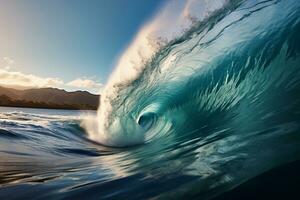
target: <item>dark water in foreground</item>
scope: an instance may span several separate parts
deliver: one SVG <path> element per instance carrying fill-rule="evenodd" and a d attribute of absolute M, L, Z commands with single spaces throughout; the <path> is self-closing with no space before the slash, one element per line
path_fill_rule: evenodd
<path fill-rule="evenodd" d="M 296 129 L 298 123 L 287 124 L 280 127 L 276 127 L 259 132 L 250 134 L 245 138 L 254 137 L 254 143 L 244 150 L 245 140 L 233 144 L 235 139 L 228 136 L 231 130 L 224 130 L 210 137 L 190 140 L 182 144 L 175 140 L 173 144 L 153 143 L 130 148 L 118 149 L 104 147 L 86 139 L 85 131 L 79 125 L 84 116 L 96 114 L 92 112 L 82 114 L 77 111 L 9 108 L 1 107 L 0 127 L 0 199 L 143 199 L 153 198 L 164 199 L 181 199 L 186 196 L 192 199 L 203 199 L 217 195 L 217 199 L 251 199 L 259 197 L 267 198 L 280 195 L 290 196 L 298 190 L 300 178 L 299 170 L 300 162 L 292 162 L 299 158 L 299 147 L 300 135 Z M 234 154 L 229 156 L 226 151 L 234 149 Z"/>
<path fill-rule="evenodd" d="M 203 23 L 197 24 L 183 36 L 167 45 L 158 53 L 135 81 L 129 85 L 123 84 L 119 85 L 120 94 L 112 101 L 113 112 L 109 120 L 115 122 L 116 126 L 110 126 L 106 134 L 98 140 L 119 146 L 138 143 L 139 145 L 123 148 L 106 147 L 88 139 L 87 131 L 80 127 L 83 122 L 95 117 L 96 113 L 82 113 L 70 111 L 7 108 L 0 108 L 0 199 L 192 199 L 268 199 L 272 198 L 295 199 L 299 189 L 300 145 L 300 0 L 272 1 L 254 1 L 234 1 L 225 8 L 215 13 Z M 137 134 L 144 130 L 146 142 L 131 142 L 132 136 Z"/>

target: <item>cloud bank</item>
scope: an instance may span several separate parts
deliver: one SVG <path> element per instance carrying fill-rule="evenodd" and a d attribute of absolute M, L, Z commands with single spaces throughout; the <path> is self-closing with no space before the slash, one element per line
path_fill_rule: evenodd
<path fill-rule="evenodd" d="M 89 78 L 83 77 L 78 78 L 69 82 L 66 82 L 60 78 L 54 77 L 42 77 L 35 75 L 31 74 L 27 74 L 17 71 L 10 70 L 15 62 L 12 58 L 4 57 L 3 56 L 0 68 L 0 86 L 8 87 L 13 88 L 19 89 L 42 88 L 51 87 L 63 89 L 70 91 L 77 90 L 87 90 L 93 93 L 100 93 L 102 88 L 102 84 L 98 81 L 93 78 Z"/>
<path fill-rule="evenodd" d="M 69 86 L 80 88 L 90 89 L 91 88 L 102 88 L 103 84 L 96 82 L 90 79 L 83 78 L 80 78 L 76 79 L 66 84 Z"/>

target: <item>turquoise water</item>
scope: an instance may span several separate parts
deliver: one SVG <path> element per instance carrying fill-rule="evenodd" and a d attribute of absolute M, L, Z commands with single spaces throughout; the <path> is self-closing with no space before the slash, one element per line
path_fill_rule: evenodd
<path fill-rule="evenodd" d="M 23 199 L 172 199 L 242 199 L 260 197 L 269 198 L 284 194 L 287 199 L 299 182 L 300 136 L 300 1 L 292 0 L 284 1 L 231 1 L 204 20 L 195 24 L 181 36 L 164 45 L 141 69 L 140 73 L 131 81 L 113 85 L 118 95 L 104 96 L 105 103 L 101 105 L 99 113 L 93 112 L 85 113 L 70 111 L 5 108 L 0 108 L 0 198 Z M 96 120 L 100 124 L 98 132 L 92 132 L 87 123 Z"/>

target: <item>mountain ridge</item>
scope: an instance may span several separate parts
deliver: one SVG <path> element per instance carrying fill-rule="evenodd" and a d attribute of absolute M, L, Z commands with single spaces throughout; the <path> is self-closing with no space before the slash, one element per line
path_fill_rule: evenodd
<path fill-rule="evenodd" d="M 65 90 L 56 88 L 38 88 L 22 90 L 4 87 L 0 85 L 0 106 L 8 106 L 27 107 L 26 104 L 30 107 L 49 108 L 77 109 L 90 109 L 95 110 L 98 108 L 100 95 L 93 94 L 86 91 L 77 91 L 69 92 Z"/>

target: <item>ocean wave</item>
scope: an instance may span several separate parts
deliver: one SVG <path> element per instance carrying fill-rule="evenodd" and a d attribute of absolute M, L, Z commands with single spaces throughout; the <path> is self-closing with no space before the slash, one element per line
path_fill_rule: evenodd
<path fill-rule="evenodd" d="M 250 110 L 242 110 L 242 105 L 257 103 L 252 109 L 255 113 L 259 106 L 270 106 L 269 101 L 273 98 L 281 98 L 287 94 L 286 88 L 289 84 L 289 90 L 297 89 L 299 73 L 298 67 L 299 61 L 294 44 L 300 41 L 297 37 L 299 22 L 298 14 L 299 10 L 299 4 L 292 1 L 284 3 L 280 1 L 227 1 L 216 5 L 214 1 L 199 5 L 208 9 L 204 17 L 194 21 L 181 37 L 177 36 L 158 48 L 151 50 L 151 55 L 145 56 L 138 51 L 140 43 L 135 40 L 120 60 L 118 67 L 106 87 L 101 99 L 101 106 L 98 112 L 98 118 L 92 128 L 88 128 L 91 138 L 105 145 L 114 146 L 126 146 L 144 143 L 161 136 L 171 134 L 194 131 L 205 125 L 210 117 L 222 112 L 228 116 L 239 110 L 241 116 Z M 132 59 L 137 57 L 144 62 L 134 62 L 134 67 L 122 58 L 130 56 L 134 48 L 136 52 Z M 133 76 L 128 78 L 126 74 L 118 71 L 133 69 L 135 71 Z M 141 37 L 148 37 L 143 28 L 137 36 L 137 41 Z M 168 6 L 164 12 L 168 13 L 172 6 Z M 161 15 L 161 14 L 153 20 L 154 25 Z M 289 66 L 287 71 L 283 66 Z M 188 6 L 190 1 L 182 7 Z M 181 25 L 174 22 L 174 26 Z"/>

